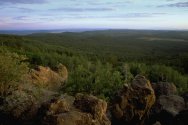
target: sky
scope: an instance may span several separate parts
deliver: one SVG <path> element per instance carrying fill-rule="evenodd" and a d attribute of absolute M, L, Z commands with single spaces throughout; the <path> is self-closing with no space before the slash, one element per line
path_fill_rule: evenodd
<path fill-rule="evenodd" d="M 123 29 L 137 29 L 172 30 L 188 30 L 188 0 L 0 0 L 0 30 L 26 30 L 65 29 Z"/>

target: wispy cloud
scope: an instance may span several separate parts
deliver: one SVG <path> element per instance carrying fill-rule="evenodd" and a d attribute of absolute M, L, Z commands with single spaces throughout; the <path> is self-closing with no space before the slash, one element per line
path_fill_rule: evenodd
<path fill-rule="evenodd" d="M 28 13 L 35 12 L 38 10 L 36 9 L 29 8 L 21 7 L 8 6 L 4 6 L 0 8 L 2 11 L 3 9 L 8 10 L 6 9 L 10 10 L 15 11 L 13 12 L 18 11 L 24 13 Z"/>
<path fill-rule="evenodd" d="M 16 17 L 12 18 L 15 20 L 27 20 L 27 16 L 18 16 Z"/>
<path fill-rule="evenodd" d="M 113 11 L 116 9 L 112 8 L 103 8 L 105 7 L 101 8 L 103 7 L 99 8 L 77 8 L 73 7 L 72 9 L 71 7 L 67 8 L 69 7 L 65 8 L 66 7 L 62 8 L 48 9 L 51 11 L 58 11 L 71 12 L 80 12 L 93 11 Z"/>
<path fill-rule="evenodd" d="M 106 19 L 110 20 L 109 19 L 113 20 L 120 19 L 128 19 L 135 18 L 133 19 L 144 18 L 156 17 L 158 16 L 165 15 L 168 13 L 124 13 L 124 14 L 108 15 L 92 15 L 78 14 L 74 14 L 58 15 L 54 16 L 50 14 L 44 14 L 40 15 L 44 18 L 40 18 L 41 20 L 45 19 L 46 20 L 52 21 L 53 20 L 68 20 L 83 19 L 83 20 L 86 19 L 102 19 L 106 20 Z M 23 17 L 24 20 L 26 18 L 24 17 Z M 20 19 L 19 16 L 18 19 Z M 20 18 L 22 19 L 22 17 Z"/>
<path fill-rule="evenodd" d="M 165 0 L 168 1 L 176 1 L 174 0 Z"/>
<path fill-rule="evenodd" d="M 6 3 L 10 3 L 14 4 L 19 3 L 26 4 L 30 4 L 41 3 L 45 3 L 49 0 L 0 0 L 0 2 L 1 4 Z"/>
<path fill-rule="evenodd" d="M 163 15 L 167 13 L 128 13 L 124 15 L 125 17 L 129 18 L 133 18 L 146 17 L 151 17 L 159 15 Z"/>
<path fill-rule="evenodd" d="M 133 2 L 129 0 L 125 1 L 127 0 L 123 1 L 111 2 L 95 1 L 88 1 L 88 4 L 93 5 L 114 5 L 112 6 L 121 5 L 130 4 Z"/>
<path fill-rule="evenodd" d="M 127 18 L 143 18 L 154 17 L 162 15 L 166 15 L 168 13 L 142 13 L 136 12 L 138 13 L 130 13 L 120 14 L 108 16 L 103 17 L 106 18 L 122 18 L 120 19 Z"/>
<path fill-rule="evenodd" d="M 21 7 L 18 7 L 17 9 L 23 12 L 33 12 L 37 10 L 35 9 L 36 10 L 33 9 Z"/>
<path fill-rule="evenodd" d="M 178 2 L 176 3 L 168 4 L 162 5 L 157 6 L 159 7 L 176 7 L 180 8 L 184 7 L 188 7 L 188 2 Z"/>
<path fill-rule="evenodd" d="M 0 26 L 0 28 L 12 28 L 10 27 L 18 28 L 22 28 L 27 25 L 28 28 L 32 28 L 36 25 L 36 28 L 40 28 L 44 26 L 49 27 L 71 27 L 76 26 L 81 28 L 84 27 L 104 27 L 102 26 L 111 27 L 136 27 L 140 25 L 144 28 L 149 26 L 148 25 L 157 27 L 166 26 L 168 25 L 170 29 L 172 26 L 181 27 L 179 26 L 188 28 L 187 22 L 188 16 L 188 0 L 147 0 L 143 1 L 139 0 L 0 0 L 0 23 L 5 25 L 4 27 Z"/>

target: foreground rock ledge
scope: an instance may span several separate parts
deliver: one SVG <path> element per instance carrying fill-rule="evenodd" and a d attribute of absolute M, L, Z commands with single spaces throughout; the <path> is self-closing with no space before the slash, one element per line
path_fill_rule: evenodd
<path fill-rule="evenodd" d="M 68 76 L 68 72 L 66 67 L 62 64 L 59 64 L 54 72 L 53 70 L 52 70 L 48 67 L 39 66 L 34 69 L 31 70 L 30 74 L 28 79 L 30 79 L 30 83 L 31 83 L 40 87 L 53 91 L 57 91 L 64 85 L 67 80 Z"/>
<path fill-rule="evenodd" d="M 61 98 L 56 100 L 52 103 L 48 104 L 45 106 L 44 106 L 42 110 L 47 109 L 44 117 L 41 124 L 46 125 L 110 125 L 111 123 L 109 120 L 106 116 L 107 103 L 104 101 L 93 96 L 89 95 L 77 94 L 75 98 L 70 96 L 65 96 Z"/>
<path fill-rule="evenodd" d="M 112 124 L 123 125 L 143 125 L 146 118 L 152 106 L 155 102 L 155 96 L 154 91 L 151 86 L 150 82 L 143 76 L 137 75 L 130 86 L 124 86 L 124 87 L 116 96 L 112 103 L 113 103 L 113 105 L 111 109 L 112 113 Z"/>

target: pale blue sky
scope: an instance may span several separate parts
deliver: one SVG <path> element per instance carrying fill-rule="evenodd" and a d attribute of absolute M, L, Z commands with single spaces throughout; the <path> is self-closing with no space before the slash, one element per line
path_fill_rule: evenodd
<path fill-rule="evenodd" d="M 0 0 L 0 30 L 10 30 L 14 29 L 18 30 L 27 29 L 70 29 L 87 28 L 91 28 L 124 29 L 169 29 L 188 30 L 188 0 Z"/>

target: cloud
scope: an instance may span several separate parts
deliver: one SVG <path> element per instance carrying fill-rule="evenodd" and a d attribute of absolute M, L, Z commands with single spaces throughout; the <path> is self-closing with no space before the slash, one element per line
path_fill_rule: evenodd
<path fill-rule="evenodd" d="M 13 17 L 12 20 L 21 21 L 39 21 L 43 20 L 44 21 L 48 20 L 49 21 L 50 20 L 54 20 L 55 18 L 55 20 L 59 18 L 60 17 L 56 17 L 44 16 L 15 16 L 17 17 Z"/>
<path fill-rule="evenodd" d="M 113 11 L 116 9 L 112 8 L 59 8 L 55 9 L 48 9 L 51 11 L 58 11 L 71 12 L 80 12 L 93 11 Z"/>
<path fill-rule="evenodd" d="M 15 3 L 29 4 L 36 4 L 45 3 L 48 1 L 46 0 L 0 0 L 0 2 L 1 4 L 6 3 L 17 4 Z"/>
<path fill-rule="evenodd" d="M 123 13 L 125 14 L 108 15 L 93 15 L 77 14 L 73 14 L 59 15 L 55 15 L 55 17 L 52 13 L 52 15 L 49 14 L 45 15 L 25 16 L 16 16 L 8 20 L 13 20 L 8 22 L 10 22 L 14 21 L 15 22 L 47 22 L 45 21 L 52 22 L 58 22 L 73 20 L 77 19 L 80 20 L 84 21 L 85 20 L 103 20 L 121 20 L 121 21 L 127 19 L 132 19 L 147 18 L 154 17 L 167 14 L 168 13 Z M 9 18 L 5 19 L 7 20 Z"/>
<path fill-rule="evenodd" d="M 131 1 L 127 0 L 129 1 L 124 1 L 110 2 L 105 2 L 99 1 L 101 2 L 97 1 L 89 1 L 88 4 L 93 5 L 111 5 L 116 6 L 121 5 L 130 4 L 133 2 Z"/>
<path fill-rule="evenodd" d="M 124 14 L 121 14 L 112 16 L 108 16 L 108 18 L 139 18 L 152 17 L 163 15 L 166 15 L 168 13 L 128 13 Z"/>
<path fill-rule="evenodd" d="M 19 7 L 9 6 L 5 6 L 4 8 L 4 6 L 0 8 L 1 10 L 5 9 L 9 9 L 10 11 L 10 9 L 15 12 L 16 11 L 17 12 L 18 11 L 24 13 L 29 13 L 37 11 L 36 9 L 27 8 L 23 7 Z"/>
<path fill-rule="evenodd" d="M 20 7 L 9 7 L 9 8 L 20 11 L 20 12 L 25 13 L 29 13 L 37 11 L 36 10 L 28 8 Z"/>
<path fill-rule="evenodd" d="M 27 20 L 27 16 L 18 16 L 16 17 L 12 18 L 15 20 Z"/>
<path fill-rule="evenodd" d="M 168 4 L 162 5 L 157 6 L 159 7 L 176 7 L 180 8 L 184 7 L 188 7 L 188 2 L 178 2 L 176 3 Z"/>
<path fill-rule="evenodd" d="M 32 9 L 26 8 L 21 7 L 23 8 L 19 7 L 21 8 L 16 8 L 23 12 L 34 12 L 36 10 Z"/>
<path fill-rule="evenodd" d="M 75 14 L 59 15 L 53 16 L 49 14 L 41 15 L 42 18 L 40 19 L 44 18 L 42 19 L 54 20 L 52 19 L 57 20 L 62 20 L 77 19 L 121 19 L 136 18 L 143 18 L 154 17 L 162 15 L 166 15 L 168 13 L 124 13 L 124 14 L 108 15 L 94 15 L 90 14 L 92 15 L 79 14 Z"/>

